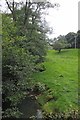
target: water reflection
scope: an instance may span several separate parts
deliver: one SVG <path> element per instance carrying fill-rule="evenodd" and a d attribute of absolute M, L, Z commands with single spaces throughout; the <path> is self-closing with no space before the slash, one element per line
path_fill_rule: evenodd
<path fill-rule="evenodd" d="M 22 113 L 24 114 L 20 117 L 23 118 L 33 118 L 42 119 L 43 117 L 42 112 L 40 106 L 37 102 L 34 96 L 28 96 L 23 100 L 22 101 L 18 106 L 19 109 L 21 113 Z"/>

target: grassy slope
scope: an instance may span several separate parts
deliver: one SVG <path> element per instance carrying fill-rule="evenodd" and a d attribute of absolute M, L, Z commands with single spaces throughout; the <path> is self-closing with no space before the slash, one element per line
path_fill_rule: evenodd
<path fill-rule="evenodd" d="M 66 112 L 73 109 L 77 109 L 77 102 L 78 82 L 78 50 L 73 49 L 70 49 L 66 50 L 62 50 L 62 52 L 60 54 L 53 50 L 49 50 L 46 58 L 46 62 L 44 64 L 46 68 L 46 71 L 38 73 L 35 73 L 34 76 L 35 81 L 39 82 L 44 83 L 51 89 L 51 92 L 47 91 L 42 94 L 38 99 L 41 104 L 43 105 L 43 109 L 47 111 L 45 112 L 50 112 L 54 111 L 61 112 L 65 111 Z M 50 96 L 50 95 L 54 97 L 55 99 L 52 100 L 47 102 L 47 97 Z"/>

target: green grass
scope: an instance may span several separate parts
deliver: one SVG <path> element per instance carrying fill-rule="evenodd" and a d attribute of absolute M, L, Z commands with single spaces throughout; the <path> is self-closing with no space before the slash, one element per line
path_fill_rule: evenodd
<path fill-rule="evenodd" d="M 38 97 L 38 101 L 42 104 L 42 108 L 48 113 L 57 111 L 58 112 L 67 112 L 73 110 L 77 110 L 78 108 L 77 104 L 78 98 L 78 50 L 72 49 L 64 49 L 66 50 L 62 50 L 60 54 L 56 51 L 52 50 L 49 50 L 46 57 L 46 62 L 45 60 L 44 65 L 46 69 L 44 72 L 35 73 L 33 77 L 36 82 L 40 82 L 45 84 L 50 88 L 51 92 L 47 91 L 46 91 Z M 50 100 L 52 101 L 47 101 L 47 96 L 52 94 L 53 98 L 57 98 L 55 99 Z"/>

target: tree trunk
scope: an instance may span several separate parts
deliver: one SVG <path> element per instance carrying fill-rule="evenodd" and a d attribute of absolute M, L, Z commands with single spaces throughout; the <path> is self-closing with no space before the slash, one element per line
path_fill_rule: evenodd
<path fill-rule="evenodd" d="M 61 49 L 59 49 L 59 54 L 61 51 Z"/>

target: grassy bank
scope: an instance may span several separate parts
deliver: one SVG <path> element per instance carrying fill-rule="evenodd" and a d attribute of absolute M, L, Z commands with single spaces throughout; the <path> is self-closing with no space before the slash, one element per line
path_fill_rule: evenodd
<path fill-rule="evenodd" d="M 38 96 L 38 100 L 42 106 L 45 111 L 49 113 L 52 112 L 66 112 L 66 113 L 72 110 L 76 110 L 78 109 L 77 105 L 78 95 L 78 50 L 72 49 L 65 49 L 64 51 L 63 49 L 61 53 L 57 53 L 59 52 L 53 50 L 49 50 L 46 57 L 46 61 L 43 63 L 46 69 L 45 71 L 37 73 L 35 73 L 33 77 L 36 82 L 40 82 L 45 84 L 50 88 L 44 92 L 40 95 Z"/>

